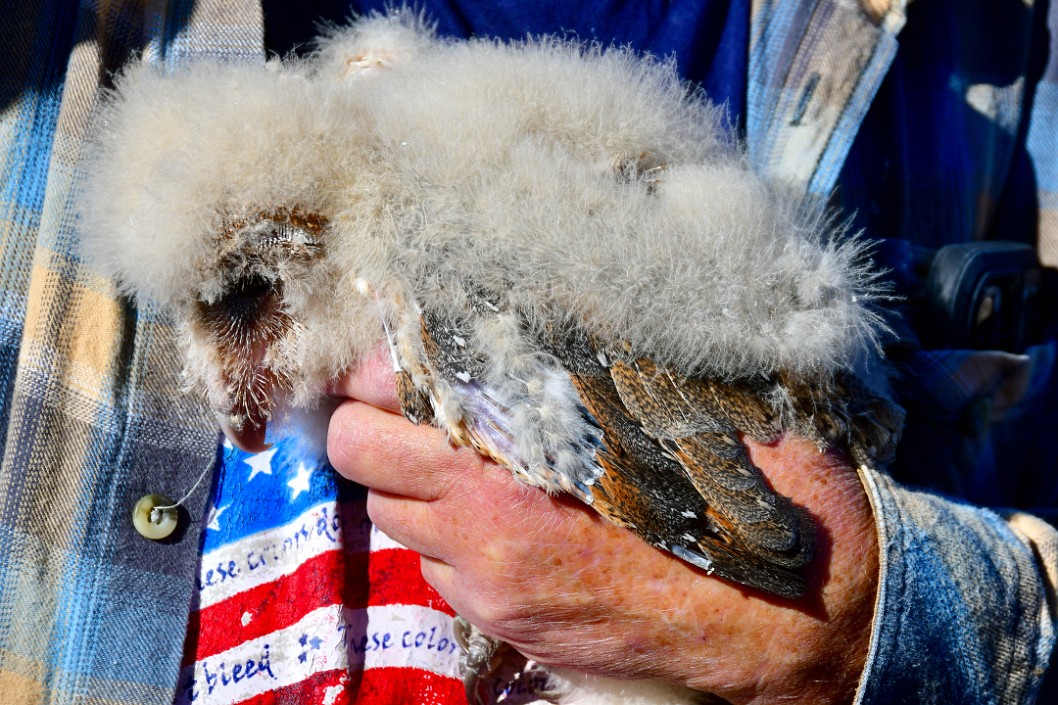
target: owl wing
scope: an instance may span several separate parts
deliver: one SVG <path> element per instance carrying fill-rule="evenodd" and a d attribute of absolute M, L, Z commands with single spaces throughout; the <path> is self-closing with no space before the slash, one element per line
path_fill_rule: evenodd
<path fill-rule="evenodd" d="M 435 420 L 457 444 L 470 446 L 504 464 L 522 479 L 546 489 L 566 491 L 588 503 L 612 523 L 629 529 L 651 544 L 726 580 L 792 599 L 802 596 L 807 586 L 800 570 L 812 559 L 815 527 L 807 512 L 771 490 L 760 471 L 752 465 L 739 438 L 740 431 L 764 440 L 779 434 L 779 420 L 760 396 L 767 390 L 745 383 L 722 384 L 700 379 L 683 378 L 644 359 L 635 363 L 611 362 L 587 337 L 572 330 L 545 336 L 543 358 L 553 361 L 572 390 L 587 432 L 578 435 L 573 450 L 593 470 L 588 474 L 565 471 L 553 464 L 529 464 L 518 454 L 513 407 L 521 402 L 498 393 L 488 381 L 485 356 L 470 351 L 471 332 L 443 317 L 425 314 L 420 319 L 422 364 L 412 364 L 412 373 L 398 372 L 399 396 L 410 419 L 421 421 L 430 405 Z M 462 413 L 452 415 L 453 397 Z"/>
<path fill-rule="evenodd" d="M 593 488 L 593 506 L 614 523 L 627 526 L 649 542 L 721 578 L 791 599 L 803 596 L 807 585 L 799 570 L 811 560 L 814 547 L 814 525 L 807 512 L 771 490 L 760 471 L 750 461 L 738 434 L 743 431 L 763 440 L 779 435 L 778 420 L 750 385 L 719 383 L 679 376 L 644 359 L 631 364 L 618 361 L 604 364 L 606 357 L 595 355 L 596 365 L 585 364 L 571 376 L 586 410 L 603 430 L 603 446 L 595 455 L 604 472 Z"/>

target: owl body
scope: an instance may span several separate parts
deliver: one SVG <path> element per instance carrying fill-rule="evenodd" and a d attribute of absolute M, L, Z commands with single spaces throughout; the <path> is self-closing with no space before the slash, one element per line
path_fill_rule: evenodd
<path fill-rule="evenodd" d="M 745 454 L 741 435 L 767 441 L 789 432 L 846 452 L 858 463 L 883 463 L 898 439 L 901 415 L 887 395 L 877 341 L 882 325 L 871 303 L 883 295 L 860 245 L 803 195 L 755 175 L 724 127 L 723 112 L 679 81 L 671 65 L 612 50 L 547 39 L 512 44 L 442 41 L 407 12 L 368 19 L 326 38 L 309 60 L 245 67 L 204 63 L 167 75 L 144 65 L 127 68 L 102 118 L 81 213 L 86 253 L 128 293 L 168 308 L 185 334 L 189 383 L 204 389 L 225 430 L 249 448 L 259 447 L 277 404 L 312 405 L 330 381 L 388 345 L 406 416 L 444 428 L 455 442 L 477 448 L 535 487 L 574 495 L 651 543 L 712 574 L 793 600 L 806 589 L 801 570 L 812 558 L 812 517 L 773 492 Z"/>

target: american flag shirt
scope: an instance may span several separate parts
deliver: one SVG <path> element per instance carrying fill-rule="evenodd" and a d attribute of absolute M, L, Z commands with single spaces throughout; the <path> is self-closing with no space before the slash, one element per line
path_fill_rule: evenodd
<path fill-rule="evenodd" d="M 458 672 L 459 649 L 453 635 L 453 611 L 421 577 L 418 555 L 396 543 L 372 525 L 366 514 L 366 490 L 340 478 L 328 464 L 295 436 L 281 439 L 267 451 L 249 455 L 225 443 L 202 533 L 202 552 L 184 656 L 175 702 L 179 705 L 270 705 L 278 703 L 442 705 L 467 702 Z"/>

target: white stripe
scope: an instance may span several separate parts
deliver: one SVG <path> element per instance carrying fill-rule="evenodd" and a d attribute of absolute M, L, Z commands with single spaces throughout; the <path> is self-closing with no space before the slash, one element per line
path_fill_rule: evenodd
<path fill-rule="evenodd" d="M 313 675 L 333 670 L 354 671 L 385 667 L 410 667 L 457 679 L 459 650 L 453 638 L 452 619 L 445 614 L 425 607 L 408 605 L 375 606 L 362 609 L 346 609 L 333 605 L 313 611 L 292 626 L 245 643 L 184 668 L 180 677 L 175 705 L 228 705 L 300 682 Z"/>
<path fill-rule="evenodd" d="M 200 558 L 198 608 L 204 609 L 244 591 L 276 580 L 294 572 L 305 562 L 330 550 L 343 550 L 347 553 L 363 552 L 403 547 L 373 527 L 367 517 L 365 504 L 358 502 L 339 506 L 334 502 L 326 502 L 313 507 L 286 525 L 254 534 L 206 553 Z"/>
<path fill-rule="evenodd" d="M 199 570 L 199 608 L 206 608 L 238 593 L 278 579 L 295 571 L 305 561 L 331 550 L 341 548 L 343 544 L 343 531 L 355 530 L 356 509 L 343 507 L 346 516 L 340 516 L 336 503 L 332 501 L 316 505 L 286 525 L 257 533 L 203 554 Z"/>

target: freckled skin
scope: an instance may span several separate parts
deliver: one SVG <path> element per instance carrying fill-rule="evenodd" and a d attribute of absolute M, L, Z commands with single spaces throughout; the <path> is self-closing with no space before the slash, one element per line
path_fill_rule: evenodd
<path fill-rule="evenodd" d="M 466 449 L 453 449 L 437 429 L 411 424 L 398 415 L 393 382 L 369 367 L 341 381 L 333 393 L 350 398 L 333 415 L 328 443 L 332 463 L 344 475 L 371 488 L 367 510 L 380 529 L 421 554 L 424 575 L 462 616 L 540 662 L 615 676 L 661 678 L 716 693 L 737 705 L 795 701 L 803 704 L 851 702 L 866 657 L 878 572 L 876 539 L 870 507 L 855 472 L 838 456 L 820 453 L 812 443 L 788 437 L 767 446 L 745 439 L 753 463 L 762 469 L 774 489 L 809 509 L 819 527 L 818 553 L 811 566 L 808 595 L 797 601 L 782 600 L 712 578 L 605 521 L 589 508 L 518 484 L 508 472 Z"/>

